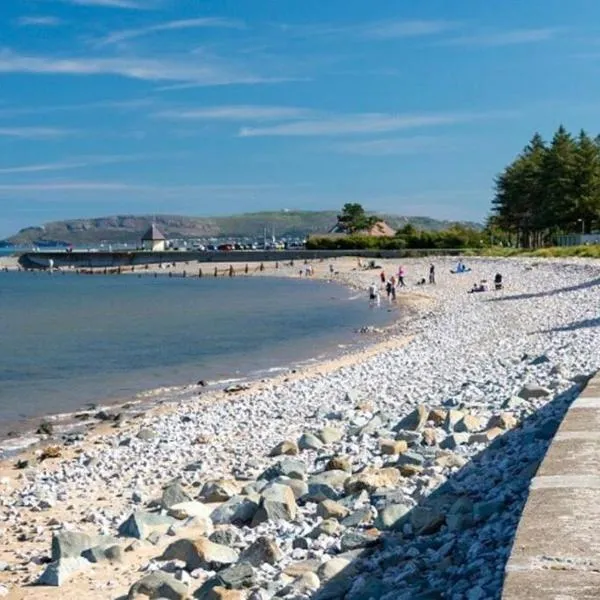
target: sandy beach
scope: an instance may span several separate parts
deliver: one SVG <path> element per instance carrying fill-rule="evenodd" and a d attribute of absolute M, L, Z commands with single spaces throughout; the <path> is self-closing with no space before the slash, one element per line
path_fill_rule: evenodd
<path fill-rule="evenodd" d="M 199 387 L 159 392 L 153 399 L 154 407 L 115 422 L 109 418 L 67 446 L 48 438 L 16 469 L 14 459 L 0 465 L 0 596 L 22 599 L 126 598 L 133 583 L 154 572 L 171 597 L 270 598 L 364 598 L 367 587 L 375 598 L 409 598 L 448 589 L 450 598 L 497 598 L 500 593 L 503 568 L 530 478 L 549 441 L 548 431 L 586 380 L 600 366 L 597 304 L 600 264 L 590 260 L 552 261 L 469 259 L 471 274 L 449 275 L 456 259 L 435 258 L 437 285 L 416 286 L 428 273 L 429 259 L 403 260 L 408 288 L 398 291 L 399 321 L 359 351 L 253 383 L 246 390 L 203 393 Z M 63 537 L 70 531 L 105 536 L 87 544 L 121 547 L 117 558 L 98 557 L 96 562 L 63 553 L 57 564 L 65 580 L 60 586 L 32 586 L 49 566 L 52 536 Z M 355 258 L 312 263 L 313 278 L 336 280 L 364 295 L 380 271 L 360 269 Z M 125 535 L 112 540 L 132 511 L 155 512 L 161 496 L 165 523 L 136 543 Z M 189 560 L 189 551 L 167 550 L 179 539 L 201 540 L 210 535 L 221 558 Z M 299 277 L 302 266 L 249 264 L 249 275 Z M 254 504 L 256 513 L 242 523 L 217 508 L 224 501 Z M 474 282 L 491 281 L 497 271 L 504 275 L 505 288 L 498 292 L 467 294 Z M 179 265 L 171 274 L 197 274 L 199 268 L 227 272 L 229 263 Z M 165 489 L 187 504 L 187 521 L 165 499 Z M 389 276 L 397 272 L 399 261 L 377 260 Z M 39 461 L 42 449 L 56 445 L 59 457 Z M 426 503 L 446 486 L 452 487 L 434 509 Z M 463 568 L 473 548 L 480 548 L 474 569 Z M 242 585 L 231 571 L 242 566 L 249 572 Z M 230 588 L 229 594 L 206 590 L 213 585 Z M 503 442 L 502 455 L 488 448 Z M 275 477 L 264 471 L 279 463 Z"/>

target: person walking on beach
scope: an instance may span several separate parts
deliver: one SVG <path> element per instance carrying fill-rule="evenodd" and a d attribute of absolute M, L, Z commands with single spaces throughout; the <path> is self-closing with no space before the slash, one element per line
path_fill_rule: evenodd
<path fill-rule="evenodd" d="M 381 287 L 385 287 L 386 283 L 386 279 L 385 272 L 382 270 L 380 273 Z"/>
<path fill-rule="evenodd" d="M 386 293 L 388 301 L 391 301 L 391 298 L 393 286 L 391 280 L 388 280 L 386 283 L 385 290 L 386 288 Z"/>
<path fill-rule="evenodd" d="M 396 279 L 393 275 L 390 279 L 391 287 L 391 301 L 394 302 L 396 301 L 396 288 L 397 284 Z"/>
<path fill-rule="evenodd" d="M 399 286 L 402 287 L 406 287 L 406 285 L 404 279 L 405 275 L 405 271 L 403 266 L 400 266 L 398 272 L 398 278 Z"/>
<path fill-rule="evenodd" d="M 369 302 L 370 306 L 379 306 L 380 304 L 380 298 L 378 289 L 376 284 L 372 283 L 369 287 Z"/>
<path fill-rule="evenodd" d="M 430 284 L 434 284 L 436 283 L 435 278 L 435 265 L 433 264 L 430 265 L 429 274 L 429 282 Z"/>

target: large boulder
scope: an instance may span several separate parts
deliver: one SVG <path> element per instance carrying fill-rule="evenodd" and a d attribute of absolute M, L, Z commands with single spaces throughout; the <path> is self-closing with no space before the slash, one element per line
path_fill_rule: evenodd
<path fill-rule="evenodd" d="M 161 560 L 180 560 L 186 562 L 186 570 L 191 571 L 200 568 L 207 570 L 217 570 L 231 564 L 235 563 L 239 557 L 239 553 L 234 549 L 227 546 L 215 543 L 204 537 L 193 539 L 181 539 L 174 542 L 167 547 L 161 557 Z"/>
<path fill-rule="evenodd" d="M 174 505 L 168 510 L 168 515 L 179 520 L 183 520 L 191 518 L 206 519 L 210 518 L 211 508 L 201 502 L 195 501 L 190 501 Z"/>
<path fill-rule="evenodd" d="M 132 585 L 127 596 L 128 600 L 135 600 L 140 596 L 145 596 L 152 600 L 187 600 L 191 597 L 186 585 L 172 576 L 162 571 L 155 571 L 143 577 Z"/>
<path fill-rule="evenodd" d="M 297 507 L 293 492 L 290 487 L 279 484 L 273 484 L 265 489 L 262 493 L 260 503 L 252 522 L 253 527 L 267 521 L 292 520 L 296 519 Z"/>
<path fill-rule="evenodd" d="M 305 481 L 281 476 L 275 479 L 267 485 L 278 484 L 285 485 L 291 488 L 293 492 L 296 499 L 297 500 L 307 494 L 309 490 L 308 484 Z"/>
<path fill-rule="evenodd" d="M 551 391 L 541 386 L 534 384 L 526 384 L 521 389 L 518 394 L 519 397 L 525 399 L 523 400 L 528 400 L 546 397 L 551 395 Z"/>
<path fill-rule="evenodd" d="M 285 455 L 296 455 L 300 452 L 298 446 L 295 441 L 291 440 L 285 440 L 278 444 L 273 448 L 269 454 L 269 456 L 274 457 Z"/>
<path fill-rule="evenodd" d="M 300 450 L 317 450 L 323 447 L 324 444 L 322 440 L 314 434 L 309 432 L 304 432 L 298 440 L 298 446 Z"/>
<path fill-rule="evenodd" d="M 480 418 L 474 415 L 467 414 L 454 426 L 454 431 L 459 433 L 464 432 L 471 433 L 480 430 L 482 425 Z"/>
<path fill-rule="evenodd" d="M 277 478 L 277 477 L 284 476 L 297 479 L 305 479 L 306 473 L 306 465 L 301 460 L 293 459 L 282 459 L 282 460 L 269 467 L 259 476 L 259 480 L 263 479 L 270 481 Z"/>
<path fill-rule="evenodd" d="M 242 526 L 247 525 L 251 523 L 258 508 L 259 503 L 259 499 L 258 495 L 248 496 L 238 496 L 233 497 L 216 509 L 211 514 L 211 519 L 215 525 L 221 525 L 230 524 Z"/>
<path fill-rule="evenodd" d="M 256 582 L 256 573 L 249 562 L 238 562 L 238 563 L 230 566 L 220 571 L 215 577 L 218 583 L 228 589 L 240 589 L 252 587 Z"/>
<path fill-rule="evenodd" d="M 343 436 L 343 433 L 337 429 L 330 427 L 324 427 L 316 433 L 317 437 L 321 440 L 323 444 L 330 444 L 341 440 Z"/>
<path fill-rule="evenodd" d="M 82 556 L 63 558 L 50 563 L 39 578 L 37 582 L 38 585 L 53 586 L 60 586 L 78 571 L 89 568 L 91 563 Z"/>
<path fill-rule="evenodd" d="M 406 416 L 397 424 L 395 429 L 398 430 L 419 431 L 424 427 L 427 422 L 429 414 L 429 409 L 423 405 L 418 405 L 413 411 Z"/>
<path fill-rule="evenodd" d="M 163 489 L 161 499 L 161 508 L 168 509 L 175 505 L 190 501 L 192 499 L 186 492 L 178 481 L 176 481 L 166 485 Z"/>
<path fill-rule="evenodd" d="M 108 547 L 115 544 L 119 541 L 112 536 L 92 535 L 80 532 L 66 531 L 61 532 L 53 534 L 51 545 L 51 557 L 52 561 L 61 560 L 67 558 L 76 558 L 80 556 L 87 550 L 95 546 Z"/>
<path fill-rule="evenodd" d="M 200 496 L 205 502 L 223 502 L 228 500 L 234 496 L 240 491 L 235 481 L 226 479 L 218 479 L 216 480 L 207 481 L 201 489 Z"/>
<path fill-rule="evenodd" d="M 352 465 L 349 458 L 345 456 L 334 456 L 328 461 L 324 467 L 325 471 L 339 470 L 349 472 L 349 474 L 352 470 Z"/>
<path fill-rule="evenodd" d="M 326 499 L 319 503 L 317 507 L 317 515 L 325 519 L 333 518 L 334 519 L 340 520 L 348 516 L 350 512 L 350 510 L 341 504 L 330 499 Z"/>
<path fill-rule="evenodd" d="M 119 535 L 126 537 L 131 537 L 144 540 L 151 534 L 156 533 L 166 533 L 171 526 L 177 522 L 171 517 L 165 516 L 158 514 L 139 511 L 134 511 L 120 526 L 118 530 Z"/>
<path fill-rule="evenodd" d="M 375 521 L 375 526 L 381 530 L 400 530 L 406 519 L 406 514 L 407 516 L 412 508 L 406 504 L 390 504 L 380 511 Z"/>

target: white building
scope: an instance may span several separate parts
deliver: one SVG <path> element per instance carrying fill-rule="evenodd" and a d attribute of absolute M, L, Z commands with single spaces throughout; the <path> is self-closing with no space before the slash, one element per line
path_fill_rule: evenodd
<path fill-rule="evenodd" d="M 142 238 L 142 246 L 144 250 L 148 250 L 156 252 L 166 251 L 166 239 L 163 233 L 159 230 L 155 224 L 153 224 L 144 235 Z"/>

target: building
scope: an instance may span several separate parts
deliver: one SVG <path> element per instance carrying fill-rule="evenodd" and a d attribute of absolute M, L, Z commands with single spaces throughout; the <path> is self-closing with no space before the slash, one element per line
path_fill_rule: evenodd
<path fill-rule="evenodd" d="M 159 252 L 166 250 L 166 239 L 164 235 L 155 224 L 154 223 L 142 237 L 142 246 L 144 250 Z"/>
<path fill-rule="evenodd" d="M 392 237 L 395 235 L 396 231 L 388 225 L 385 221 L 381 220 L 376 222 L 368 229 L 357 231 L 356 235 L 370 236 L 375 237 Z M 346 233 L 340 226 L 338 222 L 333 228 L 329 230 L 328 235 L 334 234 L 341 235 L 346 235 Z"/>

